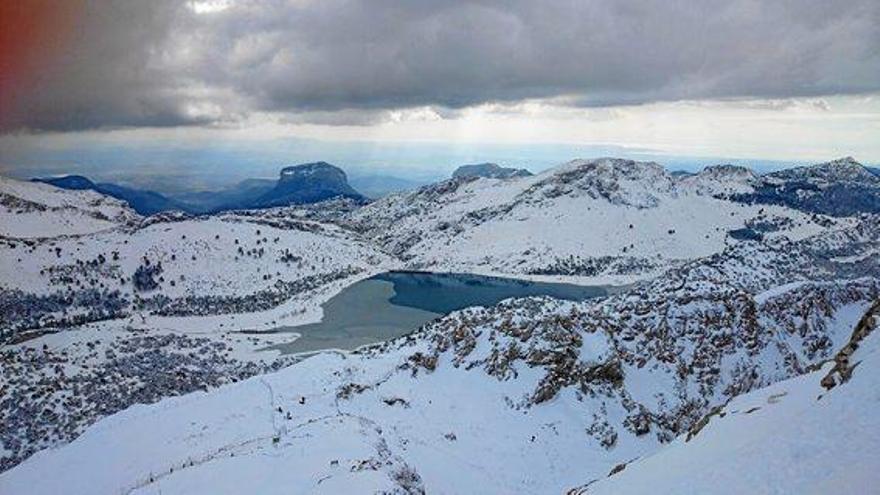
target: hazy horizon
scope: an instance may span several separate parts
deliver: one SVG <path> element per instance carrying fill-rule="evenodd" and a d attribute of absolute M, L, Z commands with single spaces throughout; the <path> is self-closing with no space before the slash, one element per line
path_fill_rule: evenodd
<path fill-rule="evenodd" d="M 249 178 L 275 179 L 283 166 L 323 160 L 343 168 L 350 177 L 390 177 L 425 183 L 448 178 L 454 169 L 465 164 L 491 162 L 510 167 L 525 168 L 537 173 L 574 159 L 615 157 L 657 162 L 671 171 L 697 171 L 708 165 L 729 163 L 746 166 L 762 173 L 791 167 L 824 162 L 850 155 L 829 156 L 812 160 L 778 160 L 715 156 L 692 156 L 665 154 L 657 150 L 608 145 L 534 144 L 471 144 L 455 146 L 445 143 L 375 143 L 353 142 L 328 143 L 315 140 L 276 140 L 259 143 L 227 143 L 212 147 L 175 147 L 153 144 L 127 146 L 123 144 L 16 150 L 1 155 L 9 161 L 0 162 L 0 174 L 21 179 L 62 175 L 83 175 L 95 180 L 151 188 L 159 192 L 179 192 L 185 190 L 210 190 L 224 187 Z M 860 160 L 866 166 L 874 165 Z"/>

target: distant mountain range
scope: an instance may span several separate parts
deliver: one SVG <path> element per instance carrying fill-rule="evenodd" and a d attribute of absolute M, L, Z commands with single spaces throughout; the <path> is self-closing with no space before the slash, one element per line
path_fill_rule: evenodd
<path fill-rule="evenodd" d="M 81 175 L 39 178 L 33 180 L 69 190 L 90 190 L 124 201 L 139 214 L 146 215 L 175 210 L 191 214 L 202 214 L 241 209 L 255 209 L 317 202 L 338 197 L 354 199 L 365 202 L 371 199 L 379 199 L 391 193 L 413 190 L 426 184 L 417 181 L 384 175 L 359 176 L 349 179 L 342 169 L 326 162 L 317 162 L 285 167 L 277 180 L 256 178 L 248 179 L 223 190 L 190 192 L 172 195 L 109 183 L 97 183 Z M 787 205 L 798 209 L 838 216 L 850 214 L 854 211 L 880 212 L 880 168 L 862 166 L 849 157 L 826 164 L 789 169 L 762 175 L 750 173 L 751 189 L 732 195 L 728 198 L 741 203 Z M 501 166 L 494 163 L 462 165 L 453 172 L 453 179 L 472 178 L 512 179 L 534 176 L 529 170 Z M 697 174 L 684 171 L 674 171 L 669 174 L 675 178 L 683 178 Z M 748 170 L 744 167 L 730 165 L 733 170 Z M 856 175 L 840 174 L 848 170 Z"/>
<path fill-rule="evenodd" d="M 353 188 L 348 182 L 345 171 L 324 161 L 286 167 L 281 170 L 279 180 L 249 179 L 241 182 L 235 186 L 221 191 L 206 191 L 189 193 L 172 198 L 153 191 L 143 190 L 107 183 L 96 183 L 85 177 L 77 175 L 32 179 L 36 182 L 47 183 L 67 190 L 91 190 L 126 202 L 139 214 L 150 215 L 164 211 L 177 210 L 193 214 L 211 213 L 241 209 L 255 209 L 313 203 L 335 198 L 348 198 L 367 202 L 366 197 Z"/>
<path fill-rule="evenodd" d="M 36 182 L 43 182 L 63 189 L 74 190 L 91 190 L 126 202 L 138 213 L 144 215 L 151 215 L 162 211 L 175 210 L 189 211 L 186 205 L 173 200 L 157 192 L 136 189 L 109 183 L 96 183 L 83 176 L 77 175 L 67 175 L 69 176 L 32 179 Z"/>

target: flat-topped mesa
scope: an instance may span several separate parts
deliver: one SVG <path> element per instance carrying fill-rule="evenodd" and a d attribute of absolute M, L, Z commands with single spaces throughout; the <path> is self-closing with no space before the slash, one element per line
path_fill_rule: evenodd
<path fill-rule="evenodd" d="M 349 185 L 345 172 L 340 168 L 325 162 L 314 162 L 286 167 L 281 170 L 279 180 L 273 189 L 266 193 L 256 201 L 256 206 L 266 207 L 313 203 L 329 199 L 341 197 L 361 200 L 366 199 Z"/>
<path fill-rule="evenodd" d="M 341 182 L 347 182 L 347 177 L 344 171 L 338 167 L 323 161 L 314 162 L 284 167 L 280 173 L 280 180 L 284 180 L 299 177 L 319 176 Z"/>
<path fill-rule="evenodd" d="M 534 175 L 526 169 L 520 169 L 509 167 L 502 167 L 494 163 L 483 163 L 481 164 L 473 164 L 460 166 L 452 174 L 452 178 L 467 177 L 478 177 L 500 179 L 507 179 L 519 177 L 526 177 Z"/>

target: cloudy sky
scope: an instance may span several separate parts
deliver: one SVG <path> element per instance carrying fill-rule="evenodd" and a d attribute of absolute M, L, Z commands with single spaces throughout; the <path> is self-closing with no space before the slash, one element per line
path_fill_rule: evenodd
<path fill-rule="evenodd" d="M 439 159 L 436 150 L 477 149 L 468 157 L 492 159 L 492 150 L 536 148 L 585 152 L 610 146 L 649 150 L 657 154 L 812 162 L 849 154 L 867 163 L 880 163 L 880 3 L 876 0 L 537 1 L 349 0 L 188 1 L 28 0 L 0 3 L 0 166 L 9 171 L 77 151 L 69 165 L 88 165 L 90 149 L 166 150 L 163 163 L 182 166 L 215 148 L 280 151 L 305 142 L 312 156 L 371 145 L 373 150 L 426 146 L 422 162 L 416 151 L 395 163 L 395 154 L 371 156 L 368 161 L 402 167 L 430 166 Z M 323 158 L 293 154 L 292 159 Z"/>

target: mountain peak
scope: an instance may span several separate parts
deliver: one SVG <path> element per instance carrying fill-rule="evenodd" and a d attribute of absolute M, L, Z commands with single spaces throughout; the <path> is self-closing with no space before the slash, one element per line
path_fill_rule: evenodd
<path fill-rule="evenodd" d="M 757 175 L 749 168 L 742 166 L 730 164 L 719 164 L 705 167 L 698 173 L 677 178 L 680 184 L 691 188 L 700 194 L 712 194 L 745 193 L 751 191 L 751 187 L 758 179 Z"/>
<path fill-rule="evenodd" d="M 674 181 L 671 175 L 659 164 L 652 162 L 642 162 L 618 158 L 600 158 L 590 160 L 576 159 L 541 174 L 541 179 L 531 189 L 545 189 L 544 196 L 556 197 L 566 195 L 586 194 L 595 198 L 602 197 L 615 204 L 635 206 L 641 208 L 656 206 L 659 202 L 658 195 L 672 193 L 674 186 Z"/>
<path fill-rule="evenodd" d="M 501 179 L 506 179 L 518 177 L 526 177 L 534 175 L 526 169 L 518 169 L 510 167 L 502 167 L 494 163 L 482 163 L 478 164 L 463 165 L 457 168 L 452 175 L 453 178 L 464 177 L 479 177 Z"/>
<path fill-rule="evenodd" d="M 798 178 L 826 183 L 843 182 L 863 182 L 880 185 L 880 179 L 852 157 L 848 156 L 824 163 L 784 170 L 770 174 L 771 178 L 792 179 Z"/>
<path fill-rule="evenodd" d="M 279 179 L 275 187 L 257 200 L 257 207 L 269 207 L 313 203 L 333 198 L 343 197 L 361 200 L 365 198 L 349 185 L 345 171 L 324 161 L 320 161 L 284 167 L 281 171 Z"/>
<path fill-rule="evenodd" d="M 860 175 L 864 173 L 868 173 L 866 168 L 852 157 L 850 156 L 845 157 L 830 161 L 822 164 L 814 165 L 813 168 L 823 168 L 840 172 L 849 173 L 855 173 Z"/>
<path fill-rule="evenodd" d="M 630 180 L 639 180 L 643 178 L 668 180 L 672 177 L 665 168 L 655 162 L 645 162 L 628 159 L 607 157 L 592 159 L 574 159 L 554 169 L 553 173 L 574 174 L 585 174 L 623 178 Z"/>

